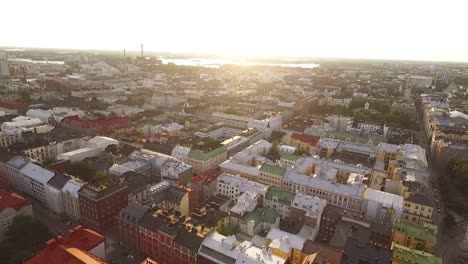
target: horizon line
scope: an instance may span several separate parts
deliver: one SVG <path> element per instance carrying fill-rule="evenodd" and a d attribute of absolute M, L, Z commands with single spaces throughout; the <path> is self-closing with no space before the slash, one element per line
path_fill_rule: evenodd
<path fill-rule="evenodd" d="M 289 55 L 238 55 L 218 53 L 195 52 L 177 51 L 160 51 L 149 49 L 144 52 L 176 55 L 182 56 L 185 55 L 191 55 L 212 56 L 228 58 L 239 58 L 274 59 L 291 59 L 335 61 L 340 60 L 388 61 L 397 62 L 397 61 L 404 62 L 444 63 L 463 64 L 468 64 L 468 61 L 435 60 L 413 59 L 380 58 L 360 57 L 319 56 L 303 55 L 305 56 Z M 55 50 L 73 51 L 94 52 L 100 51 L 101 52 L 111 52 L 116 53 L 126 51 L 126 52 L 135 53 L 137 58 L 141 51 L 137 49 L 123 49 L 108 48 L 104 49 L 84 48 L 74 48 L 52 47 L 15 46 L 4 46 L 0 45 L 0 49 L 4 50 L 7 49 L 32 49 Z"/>

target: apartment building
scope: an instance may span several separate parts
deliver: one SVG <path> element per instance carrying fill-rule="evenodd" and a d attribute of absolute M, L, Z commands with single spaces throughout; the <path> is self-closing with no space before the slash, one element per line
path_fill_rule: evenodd
<path fill-rule="evenodd" d="M 393 228 L 393 239 L 394 243 L 404 246 L 409 247 L 429 253 L 433 253 L 437 237 L 437 226 L 431 224 L 423 223 L 422 225 L 409 222 L 403 220 L 395 221 Z"/>
<path fill-rule="evenodd" d="M 95 187 L 87 184 L 78 191 L 80 211 L 80 218 L 82 223 L 86 226 L 90 227 L 95 230 L 102 231 L 106 230 L 115 225 L 116 221 L 114 216 L 118 214 L 122 208 L 126 207 L 128 203 L 128 187 L 119 184 L 115 184 L 110 186 L 102 188 L 103 187 Z"/>
<path fill-rule="evenodd" d="M 434 223 L 432 217 L 434 209 L 434 205 L 432 201 L 426 196 L 422 194 L 418 193 L 411 193 L 408 197 L 404 199 L 404 211 L 402 215 L 402 219 L 416 224 L 422 224 L 426 223 L 430 224 Z"/>

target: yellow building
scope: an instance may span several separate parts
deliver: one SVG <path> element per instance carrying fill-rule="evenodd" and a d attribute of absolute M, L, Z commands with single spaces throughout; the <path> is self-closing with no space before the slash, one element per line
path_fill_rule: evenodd
<path fill-rule="evenodd" d="M 417 250 L 407 247 L 399 245 L 395 245 L 393 249 L 393 257 L 392 264 L 409 264 L 407 263 L 416 264 L 442 264 L 442 260 L 435 256 L 426 252 Z"/>
<path fill-rule="evenodd" d="M 206 151 L 199 149 L 193 149 L 189 151 L 188 158 L 188 162 L 193 168 L 193 173 L 199 174 L 211 169 L 215 169 L 223 162 L 227 160 L 227 150 L 225 146 L 221 146 L 217 148 L 212 150 Z"/>
<path fill-rule="evenodd" d="M 432 203 L 430 199 L 428 199 L 425 195 L 419 194 L 410 194 L 409 197 L 404 200 L 404 211 L 402 215 L 402 219 L 412 223 L 419 224 L 423 224 L 425 223 L 432 224 L 432 217 L 434 208 Z"/>
<path fill-rule="evenodd" d="M 437 230 L 437 226 L 430 224 L 425 223 L 421 225 L 413 223 L 403 220 L 398 220 L 394 222 L 393 231 L 393 243 L 430 253 L 433 253 L 436 240 Z"/>
<path fill-rule="evenodd" d="M 305 134 L 295 133 L 291 133 L 293 134 L 286 135 L 283 137 L 282 142 L 283 143 L 287 145 L 296 147 L 298 150 L 302 150 L 310 153 L 314 153 L 320 138 L 315 136 Z"/>
<path fill-rule="evenodd" d="M 277 228 L 271 228 L 266 238 L 266 246 L 271 249 L 273 254 L 283 258 L 288 259 L 292 263 L 297 264 L 301 264 L 306 256 L 302 251 L 305 243 L 305 239 L 301 237 L 281 230 Z"/>
<path fill-rule="evenodd" d="M 264 163 L 260 168 L 259 171 L 260 171 L 259 176 L 259 182 L 270 186 L 274 186 L 280 188 L 281 188 L 282 182 L 283 177 L 286 171 L 287 170 L 283 167 L 276 165 L 272 165 Z"/>

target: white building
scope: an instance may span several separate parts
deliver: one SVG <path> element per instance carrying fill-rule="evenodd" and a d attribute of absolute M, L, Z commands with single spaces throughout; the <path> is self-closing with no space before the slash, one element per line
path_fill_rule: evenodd
<path fill-rule="evenodd" d="M 226 173 L 224 173 L 217 177 L 217 188 L 216 190 L 217 194 L 227 197 L 231 199 L 237 199 L 242 194 L 248 192 L 254 194 L 259 194 L 264 197 L 268 189 L 268 186 L 245 179 L 238 176 L 231 175 Z"/>
<path fill-rule="evenodd" d="M 19 116 L 15 118 L 10 122 L 4 122 L 0 127 L 2 131 L 5 131 L 17 128 L 25 128 L 38 126 L 43 124 L 43 123 L 40 119 L 36 118 L 32 118 L 23 116 Z"/>
<path fill-rule="evenodd" d="M 84 185 L 86 183 L 76 178 L 72 178 L 63 186 L 62 190 L 63 194 L 63 202 L 65 214 L 69 217 L 74 220 L 80 220 L 80 212 L 78 192 Z"/>
<path fill-rule="evenodd" d="M 60 173 L 56 173 L 45 185 L 46 193 L 46 205 L 53 211 L 58 214 L 62 214 L 65 211 L 64 206 L 63 192 L 63 188 L 67 182 L 68 182 L 69 178 Z"/>
<path fill-rule="evenodd" d="M 47 204 L 46 193 L 48 190 L 46 187 L 47 182 L 53 177 L 54 177 L 54 173 L 40 166 L 30 162 L 29 162 L 19 169 L 21 181 L 20 190 L 43 202 L 45 204 Z M 54 207 L 53 205 L 50 207 Z"/>
<path fill-rule="evenodd" d="M 272 253 L 271 249 L 261 248 L 255 246 L 251 246 L 241 252 L 238 257 L 235 263 L 236 264 L 282 264 L 286 263 L 286 259 L 282 258 L 279 256 L 272 254 Z"/>
<path fill-rule="evenodd" d="M 188 161 L 188 155 L 191 149 L 191 148 L 178 145 L 176 145 L 173 149 L 171 153 L 171 156 L 179 160 L 180 161 L 187 163 Z"/>
<path fill-rule="evenodd" d="M 105 151 L 106 147 L 110 145 L 119 145 L 119 141 L 108 137 L 96 136 L 88 141 L 85 147 L 73 150 L 73 151 L 66 152 L 58 155 L 56 159 L 63 160 L 69 160 L 73 162 L 81 161 L 88 157 L 92 157 L 97 156 L 101 154 Z"/>

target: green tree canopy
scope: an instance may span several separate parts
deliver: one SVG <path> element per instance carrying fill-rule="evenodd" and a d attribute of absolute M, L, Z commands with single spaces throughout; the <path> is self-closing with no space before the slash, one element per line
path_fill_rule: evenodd
<path fill-rule="evenodd" d="M 94 178 L 97 172 L 95 166 L 90 163 L 86 162 L 73 162 L 66 168 L 66 172 L 69 174 L 76 176 L 85 181 L 89 181 Z"/>
<path fill-rule="evenodd" d="M 36 252 L 38 250 L 44 246 L 46 241 L 51 238 L 47 226 L 30 216 L 16 216 L 12 224 L 7 230 L 5 234 L 5 240 L 0 245 L 0 263 L 12 264 L 21 263 L 31 258 Z"/>
<path fill-rule="evenodd" d="M 266 155 L 267 158 L 274 162 L 280 159 L 281 157 L 281 156 L 278 150 L 278 146 L 277 142 L 273 142 L 272 146 Z"/>

